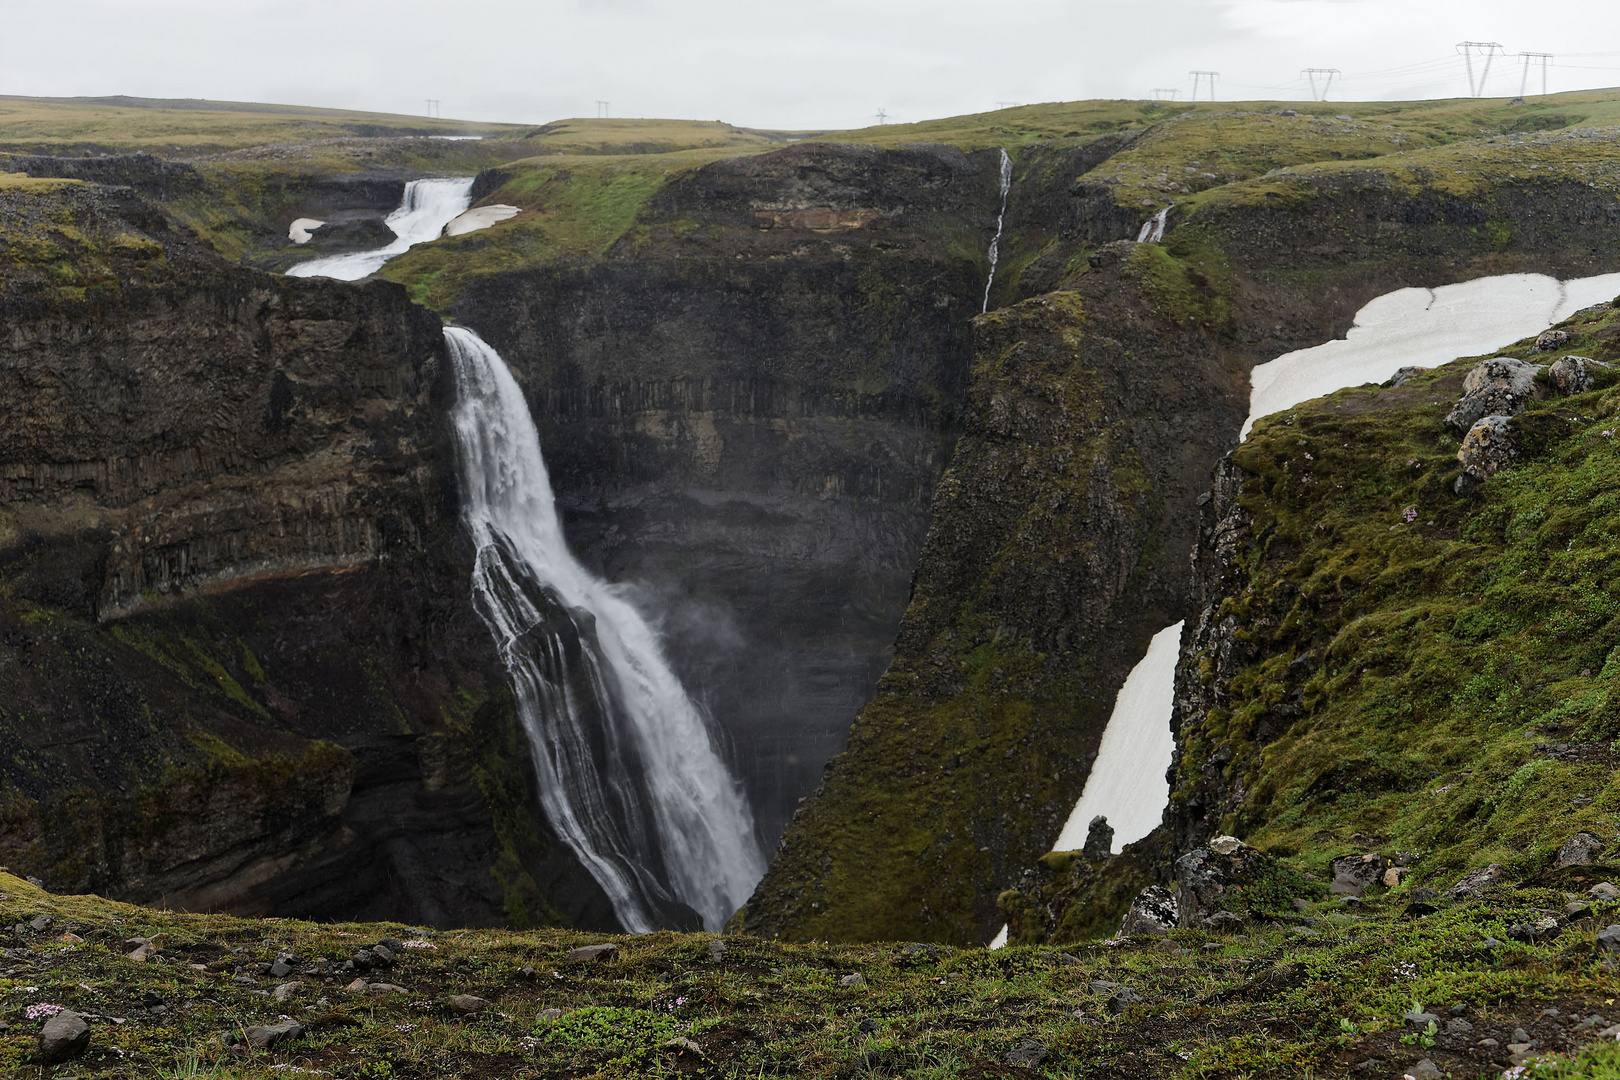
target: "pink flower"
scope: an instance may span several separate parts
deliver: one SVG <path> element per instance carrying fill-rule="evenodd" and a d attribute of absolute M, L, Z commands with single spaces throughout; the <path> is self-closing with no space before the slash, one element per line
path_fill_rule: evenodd
<path fill-rule="evenodd" d="M 24 1014 L 28 1019 L 33 1020 L 54 1015 L 64 1011 L 64 1007 L 59 1005 L 46 1003 L 38 1003 L 27 1007 Z"/>
<path fill-rule="evenodd" d="M 1402 511 L 1402 516 L 1405 522 L 1409 524 L 1415 521 L 1418 515 L 1415 507 L 1409 507 Z"/>

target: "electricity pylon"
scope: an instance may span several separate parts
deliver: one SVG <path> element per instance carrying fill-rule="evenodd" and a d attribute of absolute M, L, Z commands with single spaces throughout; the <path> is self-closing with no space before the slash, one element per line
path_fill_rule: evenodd
<path fill-rule="evenodd" d="M 610 101 L 598 100 L 596 102 L 598 118 L 608 118 L 610 113 Z"/>
<path fill-rule="evenodd" d="M 1523 59 L 1523 69 L 1521 84 L 1520 99 L 1524 97 L 1527 84 L 1529 69 L 1533 61 L 1539 61 L 1541 66 L 1542 84 L 1542 97 L 1547 96 L 1548 82 L 1548 67 L 1555 54 L 1536 52 L 1520 52 L 1518 55 Z"/>
<path fill-rule="evenodd" d="M 1179 88 L 1156 88 L 1152 90 L 1155 100 L 1178 100 L 1180 91 Z"/>
<path fill-rule="evenodd" d="M 431 118 L 442 116 L 441 103 L 439 99 L 425 99 L 427 106 L 427 116 Z"/>
<path fill-rule="evenodd" d="M 1325 101 L 1330 87 L 1334 78 L 1343 74 L 1337 69 L 1310 68 L 1302 70 L 1301 75 L 1309 80 L 1314 101 Z M 1319 96 L 1317 90 L 1316 79 L 1318 75 L 1326 77 Z"/>
<path fill-rule="evenodd" d="M 1188 72 L 1194 82 L 1192 99 L 1195 103 L 1198 99 L 1200 80 L 1207 79 L 1209 84 L 1209 99 L 1212 103 L 1215 99 L 1215 82 L 1219 75 L 1219 71 L 1193 70 Z"/>
<path fill-rule="evenodd" d="M 1499 43 L 1464 41 L 1455 46 L 1465 58 L 1470 87 L 1470 96 L 1477 98 L 1482 97 L 1492 60 L 1496 54 L 1503 52 L 1503 48 Z M 1474 78 L 1473 60 L 1476 54 L 1484 56 L 1485 64 L 1476 85 Z"/>

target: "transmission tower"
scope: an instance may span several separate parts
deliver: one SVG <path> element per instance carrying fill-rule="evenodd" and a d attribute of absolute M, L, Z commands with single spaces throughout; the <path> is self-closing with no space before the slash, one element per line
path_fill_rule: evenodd
<path fill-rule="evenodd" d="M 1541 67 L 1542 85 L 1542 96 L 1546 98 L 1548 89 L 1548 67 L 1555 54 L 1538 52 L 1520 52 L 1519 55 L 1523 61 L 1523 71 L 1521 81 L 1521 89 L 1519 97 L 1524 98 L 1530 67 L 1533 62 L 1539 62 Z"/>
<path fill-rule="evenodd" d="M 1301 75 L 1310 81 L 1313 100 L 1325 102 L 1329 90 L 1334 79 L 1342 74 L 1339 69 L 1310 68 L 1302 70 Z M 1317 76 L 1325 77 L 1319 94 L 1317 88 Z"/>
<path fill-rule="evenodd" d="M 433 99 L 429 98 L 425 100 L 427 107 L 427 111 L 426 115 L 431 118 L 442 117 L 441 103 L 439 99 Z"/>
<path fill-rule="evenodd" d="M 1180 91 L 1179 88 L 1156 88 L 1152 90 L 1155 100 L 1178 100 Z"/>
<path fill-rule="evenodd" d="M 886 124 L 888 116 L 886 108 L 880 107 L 875 116 L 880 126 Z"/>
<path fill-rule="evenodd" d="M 996 105 L 998 109 L 1003 109 L 1016 107 L 1020 107 L 1023 103 L 1014 101 L 997 101 Z"/>
<path fill-rule="evenodd" d="M 1209 86 L 1209 99 L 1212 103 L 1215 99 L 1215 82 L 1220 73 L 1215 71 L 1199 70 L 1193 70 L 1188 72 L 1194 83 L 1192 97 L 1195 103 L 1198 99 L 1199 87 L 1201 80 L 1207 79 Z"/>
<path fill-rule="evenodd" d="M 608 118 L 610 115 L 610 101 L 598 100 L 595 103 L 597 107 L 597 118 Z"/>
<path fill-rule="evenodd" d="M 1503 48 L 1499 43 L 1466 41 L 1459 43 L 1455 48 L 1464 55 L 1470 86 L 1470 96 L 1477 98 L 1482 96 L 1492 61 L 1495 55 L 1503 52 Z M 1476 55 L 1484 57 L 1484 64 L 1477 83 L 1475 83 L 1473 60 Z"/>

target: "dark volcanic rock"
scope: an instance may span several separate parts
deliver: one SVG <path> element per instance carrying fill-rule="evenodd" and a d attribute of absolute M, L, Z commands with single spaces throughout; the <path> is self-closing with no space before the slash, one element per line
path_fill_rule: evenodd
<path fill-rule="evenodd" d="M 42 1028 L 39 1041 L 41 1057 L 48 1064 L 59 1063 L 84 1053 L 90 1045 L 91 1033 L 88 1025 L 82 1017 L 70 1010 L 63 1010 L 50 1017 Z"/>
<path fill-rule="evenodd" d="M 216 258 L 128 193 L 82 185 L 0 193 L 11 240 L 54 244 L 52 229 L 72 220 L 84 250 L 79 265 L 100 268 L 83 289 L 62 290 L 57 279 L 27 262 L 11 265 L 0 289 L 0 631 L 9 645 L 24 641 L 22 618 L 42 608 L 53 613 L 49 633 L 0 649 L 0 701 L 6 715 L 38 717 L 0 732 L 10 811 L 0 825 L 0 855 L 57 888 L 188 907 L 320 917 L 496 924 L 520 907 L 548 920 L 613 926 L 604 898 L 538 818 L 527 748 L 506 696 L 504 672 L 466 596 L 464 553 L 455 544 L 455 492 L 443 483 L 450 453 L 435 415 L 442 392 L 442 334 L 436 317 L 411 304 L 399 286 L 275 278 Z"/>
<path fill-rule="evenodd" d="M 1200 927 L 1205 919 L 1221 911 L 1220 897 L 1230 889 L 1252 884 L 1265 864 L 1266 855 L 1231 836 L 1220 836 L 1210 841 L 1207 846 L 1197 848 L 1180 857 L 1175 864 L 1179 926 Z"/>

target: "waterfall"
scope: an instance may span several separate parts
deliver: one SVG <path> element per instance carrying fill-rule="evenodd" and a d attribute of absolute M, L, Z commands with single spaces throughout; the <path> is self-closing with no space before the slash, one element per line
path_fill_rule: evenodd
<path fill-rule="evenodd" d="M 472 176 L 463 178 L 415 180 L 407 183 L 401 205 L 388 215 L 384 222 L 396 233 L 396 240 L 377 250 L 317 258 L 291 267 L 286 273 L 298 277 L 321 276 L 354 281 L 374 273 L 390 260 L 416 244 L 439 238 L 447 223 L 466 211 L 471 203 Z"/>
<path fill-rule="evenodd" d="M 988 304 L 997 266 L 999 253 L 999 244 L 1002 234 L 1012 174 L 1012 161 L 1003 148 L 1000 152 L 1000 209 L 997 220 L 996 230 L 988 249 L 989 269 L 981 312 L 988 312 Z"/>
<path fill-rule="evenodd" d="M 1150 242 L 1155 243 L 1162 241 L 1165 230 L 1170 207 L 1167 206 L 1156 213 L 1144 223 L 1139 231 L 1137 242 L 1142 243 Z"/>
<path fill-rule="evenodd" d="M 624 929 L 642 933 L 675 922 L 682 903 L 699 913 L 707 929 L 718 932 L 764 873 L 764 860 L 741 788 L 720 758 L 705 712 L 688 696 L 664 657 L 658 635 L 631 603 L 625 588 L 597 579 L 576 561 L 566 546 L 534 423 L 520 389 L 501 357 L 468 328 L 447 327 L 446 334 L 458 396 L 451 414 L 460 463 L 464 521 L 476 548 L 472 596 L 507 668 L 549 822 L 607 894 Z"/>

